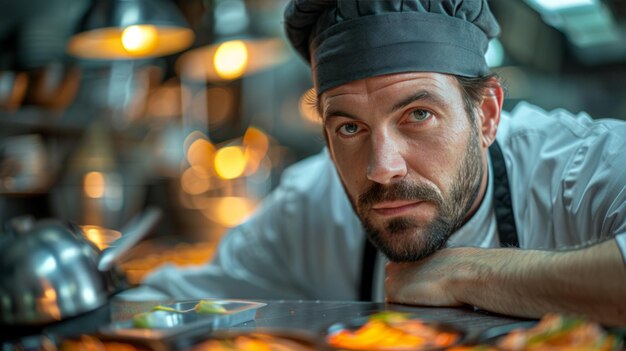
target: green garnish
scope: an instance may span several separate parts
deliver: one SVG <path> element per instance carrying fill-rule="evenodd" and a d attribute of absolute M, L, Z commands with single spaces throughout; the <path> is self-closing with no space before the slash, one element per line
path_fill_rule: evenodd
<path fill-rule="evenodd" d="M 172 312 L 183 313 L 186 311 L 182 311 L 175 309 L 174 308 L 160 305 L 159 305 L 152 308 L 151 311 L 161 311 Z"/>
<path fill-rule="evenodd" d="M 199 314 L 223 314 L 227 312 L 227 310 L 220 304 L 207 300 L 201 300 L 194 308 L 195 312 Z"/>
<path fill-rule="evenodd" d="M 133 327 L 138 328 L 151 328 L 150 321 L 150 313 L 152 312 L 143 312 L 145 313 L 140 313 L 133 316 L 132 321 Z"/>
<path fill-rule="evenodd" d="M 132 323 L 135 328 L 155 328 L 154 322 L 158 323 L 158 319 L 154 319 L 156 316 L 152 314 L 161 311 L 171 313 L 188 313 L 194 311 L 199 314 L 224 314 L 228 312 L 221 304 L 207 300 L 202 300 L 196 304 L 193 309 L 185 310 L 180 310 L 167 306 L 158 305 L 152 308 L 150 311 L 137 314 L 132 317 Z"/>

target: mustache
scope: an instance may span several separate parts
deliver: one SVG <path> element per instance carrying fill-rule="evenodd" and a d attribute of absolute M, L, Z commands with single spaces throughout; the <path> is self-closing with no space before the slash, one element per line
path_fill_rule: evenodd
<path fill-rule="evenodd" d="M 435 203 L 440 208 L 443 206 L 444 202 L 438 193 L 433 189 L 424 185 L 411 183 L 406 181 L 401 181 L 388 185 L 384 185 L 379 183 L 375 183 L 366 191 L 359 196 L 358 201 L 359 207 L 363 208 L 367 208 L 377 203 L 385 201 L 403 200 L 404 201 L 429 201 Z"/>

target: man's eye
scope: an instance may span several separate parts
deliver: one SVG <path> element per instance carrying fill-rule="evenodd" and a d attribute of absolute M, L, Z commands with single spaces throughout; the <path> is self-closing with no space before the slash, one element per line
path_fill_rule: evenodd
<path fill-rule="evenodd" d="M 355 123 L 348 123 L 341 125 L 338 130 L 340 134 L 341 134 L 345 136 L 351 136 L 359 132 L 359 126 Z"/>
<path fill-rule="evenodd" d="M 430 111 L 419 109 L 417 109 L 410 112 L 410 116 L 413 121 L 417 121 L 418 122 L 423 121 L 427 119 L 432 115 Z"/>

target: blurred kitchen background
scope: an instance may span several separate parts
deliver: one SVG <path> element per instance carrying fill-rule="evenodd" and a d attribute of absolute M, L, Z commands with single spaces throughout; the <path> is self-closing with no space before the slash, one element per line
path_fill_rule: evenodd
<path fill-rule="evenodd" d="M 323 139 L 315 111 L 302 100 L 312 86 L 308 68 L 287 45 L 282 28 L 283 0 L 0 0 L 0 223 L 3 229 L 24 219 L 59 218 L 80 224 L 89 238 L 104 248 L 121 235 L 120 229 L 147 206 L 157 206 L 165 212 L 156 230 L 127 256 L 123 266 L 133 283 L 164 262 L 186 265 L 199 264 L 210 258 L 220 237 L 251 214 L 264 197 L 276 186 L 285 167 L 323 149 Z M 491 6 L 502 27 L 501 39 L 491 44 L 487 60 L 503 78 L 508 90 L 504 108 L 509 110 L 523 99 L 549 110 L 561 107 L 576 113 L 586 111 L 595 118 L 626 118 L 626 0 L 491 0 Z"/>

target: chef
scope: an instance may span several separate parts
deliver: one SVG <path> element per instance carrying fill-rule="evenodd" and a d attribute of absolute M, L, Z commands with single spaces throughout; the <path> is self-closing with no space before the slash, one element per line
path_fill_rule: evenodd
<path fill-rule="evenodd" d="M 539 317 L 548 312 L 582 313 L 607 324 L 626 324 L 626 123 L 615 120 L 593 120 L 585 114 L 574 115 L 562 110 L 548 112 L 523 102 L 509 113 L 502 110 L 503 90 L 498 77 L 489 71 L 484 56 L 489 42 L 500 30 L 485 0 L 432 0 L 340 1 L 292 0 L 285 10 L 285 28 L 289 41 L 311 68 L 327 147 L 324 151 L 291 167 L 284 173 L 282 183 L 269 195 L 254 216 L 225 236 L 213 261 L 201 267 L 186 269 L 167 267 L 146 278 L 145 286 L 174 298 L 224 297 L 286 299 L 373 300 L 432 306 L 470 305 L 495 312 L 526 317 Z"/>

